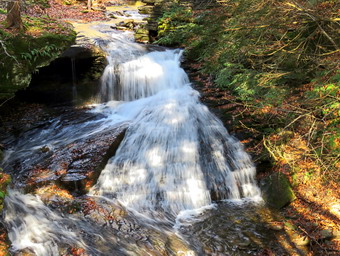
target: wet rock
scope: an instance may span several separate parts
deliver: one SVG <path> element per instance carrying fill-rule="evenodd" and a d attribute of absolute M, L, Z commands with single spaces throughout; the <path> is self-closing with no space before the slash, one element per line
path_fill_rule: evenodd
<path fill-rule="evenodd" d="M 122 21 L 117 24 L 117 28 L 126 28 L 132 30 L 133 30 L 136 25 L 135 21 L 132 19 L 129 19 Z"/>
<path fill-rule="evenodd" d="M 289 181 L 286 176 L 282 173 L 275 173 L 264 178 L 260 182 L 260 187 L 263 194 L 263 198 L 268 205 L 276 209 L 280 209 L 288 204 L 293 201 L 296 197 L 292 189 Z"/>
<path fill-rule="evenodd" d="M 68 173 L 61 178 L 60 181 L 63 185 L 73 191 L 78 191 L 82 189 L 86 186 L 86 182 L 87 176 L 84 175 L 79 173 L 75 172 L 76 171 L 82 172 L 82 170 L 70 170 L 72 171 L 68 171 Z M 73 173 L 74 172 L 76 173 Z"/>
<path fill-rule="evenodd" d="M 40 148 L 40 149 L 42 153 L 46 153 L 50 151 L 49 147 L 45 146 L 43 147 Z"/>
<path fill-rule="evenodd" d="M 114 11 L 112 12 L 107 12 L 107 16 L 110 18 L 114 18 L 114 19 L 118 17 L 116 16 L 124 16 L 124 13 L 119 11 Z"/>
<path fill-rule="evenodd" d="M 152 14 L 153 12 L 154 7 L 149 5 L 144 5 L 146 6 L 141 6 L 138 8 L 139 12 L 139 13 L 144 14 Z"/>
<path fill-rule="evenodd" d="M 73 193 L 85 193 L 96 181 L 107 162 L 115 153 L 120 143 L 124 137 L 128 123 L 121 123 L 102 131 L 96 133 L 92 135 L 81 138 L 67 144 L 63 147 L 54 149 L 53 152 L 49 152 L 45 155 L 40 148 L 40 153 L 44 158 L 35 165 L 26 167 L 26 173 L 22 181 L 26 186 L 26 191 L 30 191 L 33 189 L 53 183 L 60 185 Z"/>
<path fill-rule="evenodd" d="M 117 16 L 113 13 L 107 13 L 106 16 L 111 19 L 117 19 Z"/>
<path fill-rule="evenodd" d="M 129 246 L 139 248 L 140 252 L 135 255 L 179 255 L 178 252 L 189 252 L 190 250 L 188 245 L 178 236 L 172 233 L 166 234 L 166 232 L 162 232 L 156 227 L 140 220 L 128 212 L 120 205 L 116 202 L 95 197 L 84 197 L 81 206 L 84 217 L 96 225 L 99 226 L 102 234 L 107 232 L 114 235 L 115 239 L 121 243 L 128 243 Z M 107 255 L 111 255 L 109 252 Z"/>
<path fill-rule="evenodd" d="M 60 57 L 61 58 L 81 59 L 80 60 L 96 57 L 101 57 L 106 55 L 98 48 L 96 47 L 86 47 L 81 44 L 78 41 L 78 44 L 72 46 L 65 51 L 63 53 Z"/>
<path fill-rule="evenodd" d="M 149 31 L 146 29 L 141 28 L 136 30 L 134 36 L 136 41 L 139 42 L 144 43 L 148 43 L 149 41 Z"/>
<path fill-rule="evenodd" d="M 236 243 L 239 249 L 245 249 L 250 246 L 251 243 L 249 239 L 243 239 L 245 240 L 237 241 Z"/>
<path fill-rule="evenodd" d="M 268 225 L 269 228 L 273 230 L 280 231 L 278 230 L 283 230 L 284 228 L 284 227 L 283 223 L 270 223 L 272 224 Z"/>
<path fill-rule="evenodd" d="M 127 127 L 127 123 L 122 125 L 101 133 L 91 138 L 73 143 L 64 150 L 57 153 L 58 155 L 52 162 L 50 166 L 57 166 L 57 169 L 67 169 L 66 174 L 62 176 L 59 182 L 68 189 L 72 191 L 80 191 L 85 192 L 86 189 L 95 183 L 106 163 L 115 153 L 120 143 L 124 137 L 125 131 Z M 65 161 L 60 162 L 63 158 Z"/>

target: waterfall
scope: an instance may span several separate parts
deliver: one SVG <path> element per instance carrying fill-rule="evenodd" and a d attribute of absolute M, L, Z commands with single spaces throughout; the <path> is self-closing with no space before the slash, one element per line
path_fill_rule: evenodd
<path fill-rule="evenodd" d="M 119 199 L 124 205 L 142 212 L 160 210 L 175 215 L 184 210 L 199 208 L 208 205 L 212 202 L 212 196 L 218 199 L 238 199 L 242 197 L 251 197 L 259 194 L 255 179 L 255 168 L 249 156 L 238 141 L 228 134 L 222 123 L 199 100 L 199 93 L 191 88 L 187 75 L 180 66 L 181 50 L 168 50 L 145 53 L 129 51 L 129 55 L 121 53 L 117 55 L 116 45 L 109 45 L 108 53 L 114 52 L 116 55 L 108 55 L 109 63 L 102 77 L 102 89 L 100 95 L 102 100 L 119 100 L 125 102 L 112 112 L 116 114 L 127 115 L 132 121 L 118 150 L 115 157 L 111 159 L 101 174 L 97 183 L 90 193 Z"/>
<path fill-rule="evenodd" d="M 113 206 L 114 202 L 147 217 L 158 216 L 158 223 L 175 223 L 176 217 L 185 211 L 190 211 L 210 205 L 215 200 L 255 197 L 260 194 L 255 179 L 255 168 L 250 158 L 239 141 L 228 134 L 221 121 L 214 115 L 199 100 L 200 94 L 192 88 L 187 75 L 180 66 L 183 51 L 178 49 L 173 50 L 167 49 L 151 50 L 147 47 L 134 43 L 129 33 L 115 32 L 110 41 L 97 41 L 107 53 L 108 64 L 101 78 L 102 85 L 98 98 L 100 102 L 89 111 L 99 113 L 98 118 L 62 124 L 61 120 L 54 120 L 42 127 L 29 131 L 15 143 L 15 147 L 7 152 L 3 165 L 7 168 L 11 162 L 23 161 L 27 167 L 36 165 L 40 160 L 41 154 L 35 154 L 47 145 L 53 150 L 64 147 L 72 142 L 103 130 L 124 121 L 129 124 L 125 136 L 116 153 L 108 162 L 87 197 L 94 200 L 101 206 L 105 200 L 105 210 L 96 212 L 90 219 L 81 214 L 64 214 L 48 206 L 37 196 L 29 194 L 25 195 L 16 190 L 10 190 L 5 200 L 4 223 L 8 229 L 13 253 L 27 249 L 38 255 L 60 255 L 61 248 L 79 247 L 84 249 L 92 255 L 150 255 L 149 237 L 141 241 L 137 233 L 134 244 L 130 242 L 130 231 L 136 226 L 131 219 L 138 220 L 137 216 L 124 216 L 125 220 L 108 219 L 109 224 L 100 222 L 100 213 L 106 212 L 111 213 L 116 211 Z M 146 226 L 134 228 L 143 235 L 151 230 L 159 235 L 161 227 L 147 226 L 149 223 L 142 223 Z M 20 170 L 16 170 L 18 175 L 26 175 Z M 127 227 L 125 232 L 121 227 L 122 223 Z M 162 229 L 164 234 L 169 232 Z"/>

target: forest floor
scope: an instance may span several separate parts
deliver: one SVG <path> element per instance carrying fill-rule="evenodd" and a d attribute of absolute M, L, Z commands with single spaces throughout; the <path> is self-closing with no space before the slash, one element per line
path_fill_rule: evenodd
<path fill-rule="evenodd" d="M 300 171 L 292 173 L 291 168 L 286 162 L 278 160 L 272 162 L 266 167 L 259 165 L 258 170 L 258 177 L 260 178 L 274 172 L 281 172 L 287 174 L 293 186 L 294 191 L 297 198 L 281 211 L 286 220 L 282 225 L 286 228 L 294 228 L 303 236 L 310 249 L 310 255 L 340 255 L 340 204 L 338 184 L 323 173 L 319 163 L 306 156 L 308 152 L 306 144 L 297 134 L 304 134 L 302 125 L 300 130 L 292 134 L 291 143 L 286 145 L 284 149 L 286 156 L 294 160 L 294 164 L 299 167 Z M 256 109 L 238 102 L 228 91 L 216 88 L 210 78 L 205 76 L 198 72 L 197 64 L 192 64 L 188 67 L 191 71 L 191 79 L 195 83 L 202 96 L 202 102 L 206 103 L 222 120 L 232 134 L 236 134 L 256 161 L 260 158 L 264 150 L 263 135 L 256 125 L 262 122 L 275 121 L 277 115 L 283 115 L 287 111 L 291 111 L 295 103 L 294 95 L 279 108 L 265 109 Z M 43 9 L 39 7 L 28 9 L 25 13 L 30 16 L 38 16 L 42 14 L 54 19 L 63 20 L 74 20 L 86 22 L 106 20 L 105 12 L 99 9 L 95 11 L 87 11 L 86 1 L 68 5 L 57 0 L 51 0 L 49 8 Z M 5 20 L 5 15 L 0 13 L 0 23 Z M 274 255 L 269 249 L 264 255 Z M 271 140 L 275 142 L 276 136 L 272 136 Z M 8 32 L 15 33 L 15 31 L 7 30 Z"/>
<path fill-rule="evenodd" d="M 296 199 L 287 206 L 280 210 L 285 219 L 281 224 L 286 231 L 293 229 L 302 236 L 302 240 L 297 242 L 307 245 L 310 251 L 309 255 L 340 255 L 340 200 L 337 179 L 339 177 L 330 177 L 325 175 L 318 162 L 308 157 L 308 148 L 305 143 L 298 135 L 304 131 L 295 130 L 295 136 L 291 141 L 284 149 L 285 157 L 294 160 L 295 165 L 299 167 L 299 171 L 292 172 L 291 166 L 282 160 L 273 160 L 270 162 L 263 158 L 264 145 L 263 141 L 265 136 L 260 132 L 261 125 L 270 122 L 275 122 L 276 116 L 291 110 L 291 106 L 295 100 L 294 95 L 278 108 L 268 109 L 255 109 L 251 106 L 247 106 L 237 101 L 235 97 L 230 92 L 215 87 L 213 83 L 209 77 L 203 75 L 197 69 L 198 63 L 192 63 L 187 67 L 195 88 L 201 92 L 201 100 L 223 121 L 229 132 L 239 138 L 253 158 L 257 164 L 258 180 L 275 172 L 279 172 L 283 173 L 290 179 L 296 198 Z M 276 255 L 268 249 L 264 255 Z M 275 141 L 274 135 L 272 140 Z"/>

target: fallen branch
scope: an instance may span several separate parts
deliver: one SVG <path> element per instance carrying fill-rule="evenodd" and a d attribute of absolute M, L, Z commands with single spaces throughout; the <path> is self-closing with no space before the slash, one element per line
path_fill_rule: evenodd
<path fill-rule="evenodd" d="M 302 231 L 309 239 L 313 240 L 313 242 L 314 242 L 327 254 L 325 255 L 329 255 L 329 254 L 325 248 L 319 243 L 315 237 L 310 235 L 306 230 L 299 226 L 298 225 L 298 229 Z"/>

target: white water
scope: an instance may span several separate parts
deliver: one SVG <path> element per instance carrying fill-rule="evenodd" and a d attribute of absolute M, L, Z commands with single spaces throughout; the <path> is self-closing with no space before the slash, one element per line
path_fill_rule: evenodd
<path fill-rule="evenodd" d="M 127 116 L 132 121 L 115 157 L 111 159 L 101 174 L 97 184 L 92 190 L 92 194 L 102 195 L 119 199 L 124 205 L 142 212 L 149 211 L 163 211 L 175 215 L 184 210 L 199 208 L 211 204 L 211 191 L 220 199 L 237 199 L 243 197 L 257 196 L 259 192 L 254 179 L 255 169 L 248 155 L 238 141 L 229 135 L 221 122 L 203 105 L 199 101 L 199 93 L 190 87 L 188 77 L 180 66 L 182 51 L 178 50 L 170 50 L 147 53 L 143 55 L 138 51 L 127 51 L 123 49 L 118 55 L 124 58 L 117 58 L 117 54 L 108 56 L 109 63 L 102 78 L 102 84 L 101 99 L 112 99 L 132 102 L 122 104 L 118 108 L 109 106 L 113 103 L 107 105 L 107 112 L 114 116 L 118 114 Z M 115 44 L 108 44 L 108 52 L 119 52 Z"/>
<path fill-rule="evenodd" d="M 118 33 L 113 36 L 112 41 L 102 46 L 108 53 L 108 65 L 103 75 L 101 91 L 98 98 L 106 103 L 99 104 L 91 110 L 105 115 L 104 119 L 92 121 L 55 131 L 53 125 L 43 131 L 44 137 L 30 135 L 27 141 L 19 142 L 17 147 L 11 151 L 21 153 L 9 155 L 6 160 L 22 158 L 35 159 L 34 155 L 27 158 L 27 154 L 45 145 L 60 147 L 70 142 L 69 138 L 76 139 L 102 130 L 109 125 L 114 125 L 122 121 L 129 121 L 130 125 L 115 157 L 111 158 L 100 176 L 97 183 L 91 190 L 90 195 L 100 195 L 109 198 L 116 198 L 125 206 L 145 215 L 166 215 L 175 223 L 176 216 L 181 213 L 177 221 L 178 226 L 185 218 L 185 212 L 189 213 L 191 220 L 195 212 L 205 212 L 198 209 L 212 204 L 212 193 L 216 199 L 238 199 L 246 197 L 255 197 L 260 194 L 255 181 L 255 168 L 249 156 L 238 141 L 230 136 L 222 124 L 199 100 L 199 93 L 191 88 L 187 75 L 180 66 L 181 50 L 171 50 L 148 52 L 146 48 L 134 43 L 128 33 Z M 77 237 L 75 232 L 69 230 L 69 217 L 61 217 L 49 208 L 37 197 L 30 195 L 24 195 L 16 191 L 10 191 L 10 196 L 6 197 L 6 205 L 4 221 L 9 230 L 9 237 L 12 243 L 12 251 L 18 251 L 28 247 L 37 255 L 59 255 L 58 245 L 63 244 L 77 245 L 83 248 L 87 248 Z M 94 255 L 108 255 L 104 253 L 94 253 Z"/>
<path fill-rule="evenodd" d="M 8 196 L 6 196 L 6 207 L 4 213 L 4 222 L 11 227 L 8 234 L 9 238 L 11 241 L 11 249 L 14 251 L 19 251 L 26 248 L 30 249 L 38 256 L 55 255 L 59 255 L 58 244 L 65 243 L 63 244 L 77 245 L 81 247 L 85 247 L 84 243 L 78 238 L 76 234 L 69 229 L 64 222 L 64 219 L 45 206 L 39 197 L 31 195 L 25 195 L 18 192 L 10 190 Z"/>

